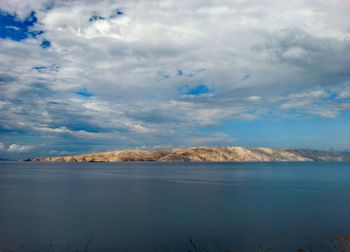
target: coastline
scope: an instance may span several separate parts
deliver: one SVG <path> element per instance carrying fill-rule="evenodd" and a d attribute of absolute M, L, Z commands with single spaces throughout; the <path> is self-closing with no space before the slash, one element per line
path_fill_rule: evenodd
<path fill-rule="evenodd" d="M 350 161 L 350 152 L 334 152 L 317 150 L 295 149 L 260 148 L 228 147 L 191 147 L 189 148 L 180 148 L 153 150 L 123 150 L 76 155 L 56 157 L 45 157 L 28 159 L 25 161 L 40 162 L 303 162 L 326 161 Z"/>

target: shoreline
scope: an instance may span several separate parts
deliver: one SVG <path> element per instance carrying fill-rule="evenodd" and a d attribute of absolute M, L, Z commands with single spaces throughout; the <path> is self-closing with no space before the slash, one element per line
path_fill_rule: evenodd
<path fill-rule="evenodd" d="M 123 150 L 85 154 L 66 156 L 51 157 L 31 158 L 24 161 L 39 162 L 199 162 L 203 163 L 212 162 L 240 162 L 244 163 L 249 162 L 304 162 L 327 161 L 350 161 L 350 152 L 336 152 L 316 150 L 296 149 L 259 148 L 229 147 L 190 147 L 188 148 L 178 148 L 159 150 L 148 149 L 138 150 Z"/>

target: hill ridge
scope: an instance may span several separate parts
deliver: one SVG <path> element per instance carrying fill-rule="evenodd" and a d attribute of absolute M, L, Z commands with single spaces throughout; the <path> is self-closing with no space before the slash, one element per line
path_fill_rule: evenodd
<path fill-rule="evenodd" d="M 104 152 L 92 153 L 77 155 L 57 157 L 51 157 L 33 158 L 28 161 L 41 162 L 116 162 L 139 161 L 180 162 L 269 162 L 298 161 L 302 162 L 313 161 L 350 161 L 350 153 L 346 152 L 336 152 L 302 149 L 294 149 L 272 148 L 264 147 L 252 148 L 248 148 L 236 146 L 218 147 L 204 147 L 173 148 L 163 149 L 130 149 Z"/>

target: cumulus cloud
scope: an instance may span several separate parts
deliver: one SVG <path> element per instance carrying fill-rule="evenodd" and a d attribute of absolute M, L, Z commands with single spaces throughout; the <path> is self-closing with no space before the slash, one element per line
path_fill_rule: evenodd
<path fill-rule="evenodd" d="M 275 0 L 222 2 L 218 1 L 133 1 L 101 1 L 97 4 L 92 1 L 52 1 L 6 0 L 0 2 L 1 11 L 15 15 L 20 20 L 25 20 L 33 12 L 38 20 L 30 30 L 41 30 L 45 33 L 18 41 L 8 38 L 0 39 L 0 107 L 2 114 L 0 121 L 0 130 L 14 141 L 25 135 L 33 142 L 50 138 L 48 145 L 54 151 L 58 145 L 68 146 L 73 136 L 78 151 L 87 146 L 113 148 L 158 145 L 178 145 L 231 143 L 234 137 L 222 132 L 209 133 L 205 135 L 199 133 L 203 127 L 214 127 L 226 120 L 254 120 L 268 116 L 285 117 L 304 114 L 319 117 L 336 117 L 344 111 L 349 110 L 350 47 L 349 6 L 345 1 L 279 1 Z"/>
<path fill-rule="evenodd" d="M 9 144 L 8 151 L 11 152 L 19 153 L 22 152 L 27 152 L 31 150 L 32 148 L 33 150 L 33 146 L 27 145 L 11 144 L 10 146 Z"/>
<path fill-rule="evenodd" d="M 12 153 L 18 153 L 27 152 L 33 149 L 35 147 L 30 145 L 29 145 L 13 144 L 9 144 L 7 147 L 4 143 L 0 143 L 0 151 L 6 151 Z"/>

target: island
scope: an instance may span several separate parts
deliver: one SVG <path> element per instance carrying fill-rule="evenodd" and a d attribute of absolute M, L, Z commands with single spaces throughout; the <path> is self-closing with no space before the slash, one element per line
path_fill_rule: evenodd
<path fill-rule="evenodd" d="M 76 155 L 57 157 L 44 157 L 28 159 L 27 161 L 40 162 L 117 162 L 140 161 L 177 162 L 275 162 L 292 161 L 299 162 L 322 161 L 350 161 L 350 152 L 341 152 L 301 149 L 288 149 L 266 148 L 225 147 L 190 147 L 188 148 L 147 149 L 122 150 Z"/>

